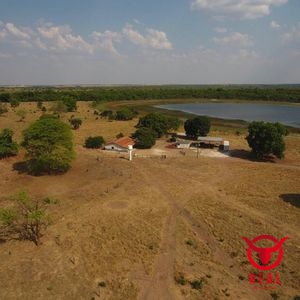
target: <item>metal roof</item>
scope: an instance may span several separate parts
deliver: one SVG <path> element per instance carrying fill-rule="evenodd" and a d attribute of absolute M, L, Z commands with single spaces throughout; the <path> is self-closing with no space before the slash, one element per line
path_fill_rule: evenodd
<path fill-rule="evenodd" d="M 201 136 L 197 138 L 197 141 L 210 142 L 223 142 L 223 138 L 217 137 L 213 137 L 207 136 L 205 137 Z"/>

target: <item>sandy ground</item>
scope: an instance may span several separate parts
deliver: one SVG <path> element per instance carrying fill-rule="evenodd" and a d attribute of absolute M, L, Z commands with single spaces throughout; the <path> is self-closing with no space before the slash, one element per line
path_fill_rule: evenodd
<path fill-rule="evenodd" d="M 121 131 L 127 134 L 133 131 L 136 120 L 129 122 L 109 122 L 105 120 L 94 120 L 93 111 L 85 104 L 81 104 L 78 114 L 85 118 L 82 127 L 74 133 L 77 157 L 70 171 L 63 175 L 34 177 L 14 170 L 13 165 L 23 159 L 23 151 L 16 157 L 0 161 L 1 178 L 0 185 L 0 206 L 4 205 L 6 198 L 22 190 L 26 190 L 34 197 L 55 197 L 61 202 L 49 209 L 53 222 L 48 228 L 39 247 L 28 241 L 10 240 L 0 240 L 0 299 L 151 299 L 155 300 L 192 299 L 274 299 L 275 294 L 281 299 L 290 299 L 299 294 L 300 271 L 300 219 L 299 200 L 300 174 L 299 155 L 300 143 L 299 136 L 288 136 L 286 160 L 274 163 L 253 162 L 242 156 L 248 149 L 243 136 L 237 136 L 230 132 L 215 132 L 215 135 L 225 136 L 231 141 L 233 157 L 208 157 L 213 153 L 220 152 L 204 151 L 198 158 L 192 149 L 182 156 L 179 150 L 168 149 L 163 139 L 147 154 L 151 157 L 136 157 L 131 163 L 122 155 L 113 153 L 109 154 L 99 150 L 89 150 L 82 147 L 82 142 L 86 136 L 95 133 L 104 135 L 108 141 Z M 282 284 L 273 291 L 256 291 L 248 280 L 249 273 L 256 271 L 248 262 L 246 254 L 247 247 L 241 236 L 252 238 L 262 234 L 269 234 L 279 238 L 286 236 L 291 237 L 284 245 L 284 259 L 277 268 Z M 20 130 L 36 117 L 32 111 L 24 122 L 19 122 L 11 111 L 8 116 L 0 117 L 0 128 L 10 127 L 17 131 L 16 138 L 21 139 Z M 189 283 L 181 286 L 175 279 L 181 273 L 189 282 L 198 279 L 204 280 L 201 289 L 193 289 Z M 162 160 L 161 155 L 166 153 L 168 158 Z"/>

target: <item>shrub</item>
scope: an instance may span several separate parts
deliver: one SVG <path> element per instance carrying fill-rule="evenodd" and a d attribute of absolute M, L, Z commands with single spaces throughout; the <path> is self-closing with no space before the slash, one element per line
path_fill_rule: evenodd
<path fill-rule="evenodd" d="M 135 146 L 136 148 L 145 149 L 151 148 L 154 144 L 155 146 L 156 138 L 156 134 L 151 128 L 147 128 L 144 127 L 140 128 L 133 134 L 133 137 L 136 141 Z"/>
<path fill-rule="evenodd" d="M 27 166 L 30 173 L 36 174 L 64 172 L 68 170 L 70 167 L 71 162 L 74 158 L 73 143 L 71 130 L 67 124 L 52 116 L 45 115 L 29 126 L 23 133 L 24 140 L 22 144 L 27 151 L 25 158 L 26 157 Z"/>
<path fill-rule="evenodd" d="M 55 113 L 64 113 L 68 111 L 68 109 L 64 102 L 60 100 L 61 101 L 55 101 L 57 102 L 53 103 L 50 109 L 52 111 Z"/>
<path fill-rule="evenodd" d="M 19 120 L 20 122 L 24 121 L 25 117 L 26 119 L 27 111 L 23 109 L 19 109 L 18 111 L 17 109 L 16 115 L 17 113 L 17 117 L 18 115 L 20 119 Z"/>
<path fill-rule="evenodd" d="M 12 108 L 18 107 L 20 105 L 20 101 L 14 98 L 10 98 L 10 100 L 9 101 Z"/>
<path fill-rule="evenodd" d="M 205 281 L 204 280 L 202 277 L 200 280 L 196 279 L 198 280 L 194 280 L 190 282 L 192 289 L 194 289 L 201 290 Z"/>
<path fill-rule="evenodd" d="M 282 125 L 278 123 L 258 122 L 254 121 L 249 124 L 248 129 L 248 135 L 246 138 L 248 144 L 256 158 L 261 159 L 272 154 L 276 156 L 277 158 L 281 159 L 284 157 L 285 145 L 283 137 L 288 134 L 287 129 Z"/>
<path fill-rule="evenodd" d="M 69 121 L 74 130 L 78 129 L 81 125 L 82 124 L 82 120 L 79 118 L 71 118 Z"/>
<path fill-rule="evenodd" d="M 196 138 L 199 136 L 206 136 L 209 132 L 211 124 L 210 125 L 210 120 L 208 117 L 204 116 L 199 116 L 192 119 L 188 119 L 184 124 L 184 128 L 186 133 L 186 135 L 191 137 Z"/>
<path fill-rule="evenodd" d="M 18 154 L 18 148 L 19 148 L 17 143 L 13 141 L 12 137 L 13 135 L 13 131 L 9 129 L 3 129 L 1 133 L 0 134 L 0 159 L 7 157 L 14 156 Z"/>
<path fill-rule="evenodd" d="M 117 134 L 116 137 L 118 139 L 124 137 L 124 134 L 121 132 Z"/>
<path fill-rule="evenodd" d="M 185 277 L 183 273 L 179 273 L 179 274 L 175 276 L 175 279 L 176 283 L 180 284 L 181 285 L 185 285 L 189 282 L 188 281 Z"/>
<path fill-rule="evenodd" d="M 101 148 L 104 143 L 105 142 L 103 137 L 101 136 L 93 136 L 95 137 L 89 136 L 91 137 L 86 138 L 85 143 L 85 147 L 88 148 L 96 149 Z"/>
<path fill-rule="evenodd" d="M 42 110 L 43 106 L 43 104 L 42 100 L 38 100 L 36 104 L 37 104 L 37 108 L 41 110 Z"/>
<path fill-rule="evenodd" d="M 47 203 L 41 200 L 32 200 L 26 192 L 20 192 L 18 195 L 12 198 L 14 204 L 13 207 L 1 209 L 0 212 L 0 219 L 1 229 L 5 236 L 10 237 L 17 235 L 21 239 L 26 239 L 32 241 L 37 245 L 41 244 L 40 243 L 40 239 L 42 236 L 44 231 L 49 224 L 50 218 L 46 211 L 47 207 Z"/>

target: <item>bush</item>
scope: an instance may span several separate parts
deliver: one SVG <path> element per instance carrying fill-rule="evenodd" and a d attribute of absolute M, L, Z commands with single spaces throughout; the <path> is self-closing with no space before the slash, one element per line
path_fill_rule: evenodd
<path fill-rule="evenodd" d="M 124 137 L 124 134 L 121 132 L 117 134 L 116 137 L 118 139 Z"/>
<path fill-rule="evenodd" d="M 155 145 L 156 139 L 156 133 L 150 128 L 141 127 L 143 128 L 139 128 L 133 135 L 133 139 L 134 138 L 136 142 L 135 145 L 136 148 L 144 149 L 148 149 Z"/>
<path fill-rule="evenodd" d="M 104 143 L 105 142 L 103 137 L 101 136 L 93 136 L 95 137 L 89 136 L 91 137 L 86 138 L 85 143 L 85 147 L 88 148 L 96 149 L 101 148 Z"/>
<path fill-rule="evenodd" d="M 192 289 L 201 290 L 205 281 L 204 280 L 202 277 L 200 280 L 194 280 L 190 282 Z"/>
<path fill-rule="evenodd" d="M 25 158 L 26 157 L 27 166 L 30 173 L 36 174 L 64 172 L 68 170 L 74 157 L 72 134 L 71 130 L 67 124 L 52 116 L 45 115 L 29 126 L 23 133 L 24 140 L 22 144 L 27 151 Z"/>
<path fill-rule="evenodd" d="M 193 138 L 197 138 L 199 136 L 207 136 L 208 132 L 209 134 L 211 123 L 210 125 L 210 120 L 208 117 L 204 116 L 199 116 L 192 119 L 188 119 L 184 124 L 184 128 L 187 136 L 189 136 Z"/>
<path fill-rule="evenodd" d="M 258 122 L 254 121 L 249 124 L 248 129 L 248 135 L 246 138 L 248 144 L 256 158 L 261 159 L 272 154 L 276 156 L 277 158 L 281 159 L 284 157 L 285 145 L 283 138 L 283 136 L 287 135 L 288 133 L 287 129 L 282 125 L 278 123 Z"/>
<path fill-rule="evenodd" d="M 79 118 L 71 118 L 69 121 L 74 130 L 78 129 L 81 125 L 82 124 L 82 120 Z"/>
<path fill-rule="evenodd" d="M 60 113 L 64 113 L 68 111 L 68 109 L 66 105 L 65 105 L 63 101 L 57 101 L 51 106 L 50 110 L 57 114 Z"/>
<path fill-rule="evenodd" d="M 10 100 L 9 101 L 12 108 L 18 107 L 20 105 L 20 101 L 14 98 L 10 98 Z"/>
<path fill-rule="evenodd" d="M 41 244 L 40 243 L 40 239 L 42 236 L 44 231 L 49 224 L 50 219 L 48 214 L 46 213 L 47 205 L 46 201 L 38 200 L 32 200 L 26 192 L 21 192 L 16 196 L 11 199 L 14 203 L 13 207 L 8 208 L 0 209 L 0 218 L 1 230 L 4 234 L 4 236 L 11 237 L 15 235 L 21 239 L 26 239 L 32 241 L 37 245 Z"/>
<path fill-rule="evenodd" d="M 16 113 L 19 118 L 20 118 L 19 121 L 21 122 L 25 120 L 27 113 L 27 111 L 23 109 L 18 109 Z"/>
<path fill-rule="evenodd" d="M 14 156 L 18 154 L 18 148 L 19 148 L 17 143 L 13 141 L 12 137 L 13 135 L 13 131 L 9 129 L 3 129 L 1 133 L 0 134 L 0 159 L 7 157 Z"/>

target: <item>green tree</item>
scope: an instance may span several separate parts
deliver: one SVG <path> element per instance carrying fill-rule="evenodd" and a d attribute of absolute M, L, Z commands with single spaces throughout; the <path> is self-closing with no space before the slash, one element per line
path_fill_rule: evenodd
<path fill-rule="evenodd" d="M 26 156 L 26 160 L 29 172 L 37 175 L 45 173 L 51 173 L 64 172 L 68 170 L 74 157 L 72 133 L 69 126 L 56 118 L 44 116 L 29 126 L 23 133 L 24 140 L 22 144 L 27 151 Z"/>
<path fill-rule="evenodd" d="M 1 93 L 0 96 L 0 102 L 8 102 L 6 103 L 10 102 L 11 96 L 9 93 Z"/>
<path fill-rule="evenodd" d="M 72 112 L 77 110 L 77 103 L 76 99 L 73 98 L 68 96 L 65 96 L 61 98 L 61 101 L 66 105 L 67 109 L 68 112 Z"/>
<path fill-rule="evenodd" d="M 272 123 L 260 121 L 261 122 L 254 121 L 249 124 L 248 129 L 248 135 L 246 138 L 249 146 L 252 150 L 252 152 L 258 159 L 262 159 L 272 154 L 276 156 L 277 158 L 281 159 L 284 157 L 285 145 L 283 138 L 283 136 L 287 135 L 288 133 L 287 129 L 282 125 L 278 123 Z"/>
<path fill-rule="evenodd" d="M 19 148 L 17 143 L 13 141 L 12 136 L 13 136 L 13 132 L 11 129 L 7 129 L 7 127 L 5 130 L 4 128 L 0 134 L 0 159 L 7 157 L 14 156 L 18 154 L 18 150 Z"/>
<path fill-rule="evenodd" d="M 142 127 L 138 129 L 137 130 L 132 136 L 135 140 L 136 141 L 135 146 L 137 148 L 144 149 L 148 149 L 155 145 L 156 139 L 156 132 L 150 128 Z"/>
<path fill-rule="evenodd" d="M 139 128 L 148 128 L 154 131 L 156 137 L 158 138 L 162 136 L 167 133 L 168 129 L 168 123 L 167 118 L 163 115 L 159 113 L 151 113 L 139 119 L 139 121 L 136 127 Z"/>
<path fill-rule="evenodd" d="M 74 130 L 78 129 L 81 125 L 82 124 L 82 120 L 79 118 L 71 118 L 69 121 Z"/>
<path fill-rule="evenodd" d="M 86 138 L 85 143 L 85 147 L 88 148 L 97 149 L 102 147 L 102 146 L 105 142 L 103 137 L 101 136 L 93 136 L 95 137 L 89 136 L 91 137 Z"/>
<path fill-rule="evenodd" d="M 118 120 L 131 120 L 135 117 L 136 117 L 138 113 L 134 109 L 126 107 L 116 112 L 115 119 Z"/>
<path fill-rule="evenodd" d="M 198 116 L 194 118 L 186 120 L 184 124 L 184 128 L 186 133 L 186 135 L 191 137 L 196 138 L 199 136 L 206 136 L 209 132 L 211 124 L 210 125 L 210 120 L 208 117 L 204 116 Z"/>
<path fill-rule="evenodd" d="M 11 237 L 15 236 L 21 239 L 26 239 L 32 241 L 37 245 L 41 244 L 40 243 L 40 239 L 42 236 L 44 231 L 49 224 L 50 218 L 46 211 L 49 204 L 48 198 L 41 200 L 34 200 L 25 192 L 21 192 L 16 196 L 12 197 L 13 203 L 14 205 L 8 208 L 4 208 L 0 209 L 0 228 L 2 233 L 3 231 L 4 236 Z"/>

